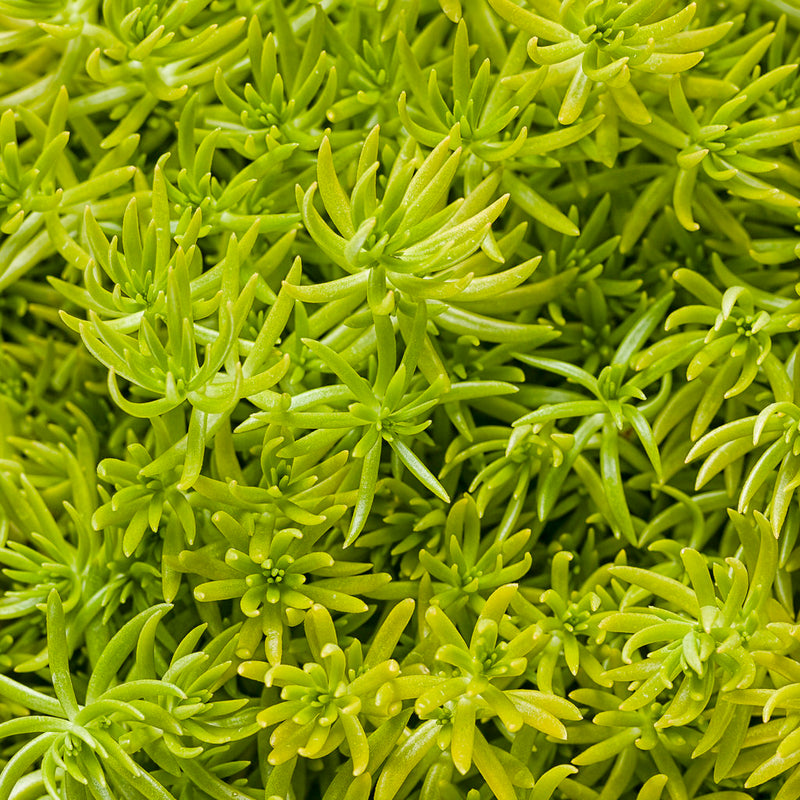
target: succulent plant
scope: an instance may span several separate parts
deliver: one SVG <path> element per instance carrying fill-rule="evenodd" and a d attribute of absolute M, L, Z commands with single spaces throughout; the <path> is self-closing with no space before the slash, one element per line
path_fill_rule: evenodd
<path fill-rule="evenodd" d="M 800 800 L 800 539 L 800 268 L 800 15 L 795 1 L 551 0 L 0 0 L 0 800 L 712 800 Z"/>

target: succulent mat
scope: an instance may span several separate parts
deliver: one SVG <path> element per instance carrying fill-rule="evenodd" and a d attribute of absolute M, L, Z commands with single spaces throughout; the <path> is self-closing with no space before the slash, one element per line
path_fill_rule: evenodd
<path fill-rule="evenodd" d="M 797 0 L 156 0 L 0 0 L 0 800 L 797 800 L 800 796 L 800 215 L 800 5 Z"/>

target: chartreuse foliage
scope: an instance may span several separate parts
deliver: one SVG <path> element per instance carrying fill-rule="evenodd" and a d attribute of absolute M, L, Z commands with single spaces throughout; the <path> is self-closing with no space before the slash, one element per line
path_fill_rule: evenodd
<path fill-rule="evenodd" d="M 795 0 L 323 0 L 0 0 L 0 800 L 800 800 L 800 232 L 800 7 Z"/>

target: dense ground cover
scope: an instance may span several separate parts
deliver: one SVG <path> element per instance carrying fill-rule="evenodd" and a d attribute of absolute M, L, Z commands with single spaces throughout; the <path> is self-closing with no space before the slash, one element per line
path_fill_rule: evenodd
<path fill-rule="evenodd" d="M 0 0 L 0 800 L 368 800 L 656 800 L 800 798 L 800 627 L 797 622 L 800 459 L 800 274 L 800 8 L 795 0 L 527 0 L 153 0 Z"/>

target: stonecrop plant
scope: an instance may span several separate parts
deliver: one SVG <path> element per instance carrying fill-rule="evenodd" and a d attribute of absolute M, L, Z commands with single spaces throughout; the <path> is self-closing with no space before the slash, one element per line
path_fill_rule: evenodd
<path fill-rule="evenodd" d="M 800 2 L 788 0 L 0 0 L 0 800 L 800 800 L 800 542 Z"/>

